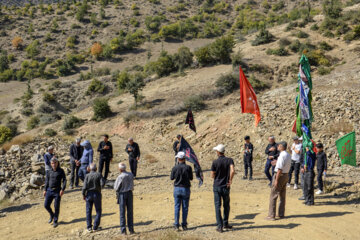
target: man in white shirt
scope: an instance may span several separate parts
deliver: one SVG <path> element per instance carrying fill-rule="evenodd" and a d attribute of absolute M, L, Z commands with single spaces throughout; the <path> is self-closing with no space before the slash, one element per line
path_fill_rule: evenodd
<path fill-rule="evenodd" d="M 291 149 L 290 149 L 292 153 L 291 158 L 291 167 L 289 173 L 289 178 L 288 182 L 287 187 L 290 187 L 291 180 L 292 178 L 292 174 L 294 171 L 295 169 L 295 180 L 294 189 L 297 190 L 298 188 L 299 180 L 300 164 L 300 160 L 302 149 L 302 144 L 297 136 L 296 136 L 294 137 L 293 138 L 294 142 L 292 145 Z"/>
<path fill-rule="evenodd" d="M 277 160 L 275 169 L 275 173 L 272 180 L 272 185 L 270 197 L 269 211 L 268 216 L 265 220 L 271 220 L 271 221 L 275 220 L 276 208 L 276 202 L 278 197 L 280 197 L 279 207 L 278 212 L 278 218 L 284 218 L 285 214 L 285 208 L 286 188 L 286 184 L 288 180 L 288 175 L 291 165 L 291 158 L 290 154 L 286 152 L 287 144 L 285 141 L 278 143 L 278 150 L 280 154 Z"/>

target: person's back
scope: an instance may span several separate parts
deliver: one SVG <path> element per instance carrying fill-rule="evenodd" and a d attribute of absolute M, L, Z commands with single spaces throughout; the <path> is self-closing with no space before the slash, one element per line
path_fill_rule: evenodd
<path fill-rule="evenodd" d="M 174 167 L 173 168 L 171 175 L 171 180 L 175 180 L 174 182 L 174 186 L 179 187 L 187 187 L 187 188 L 191 186 L 191 184 L 190 182 L 193 178 L 192 170 L 191 166 L 184 164 L 186 163 L 183 163 L 179 164 Z"/>
<path fill-rule="evenodd" d="M 230 165 L 232 165 L 234 164 L 233 159 L 225 157 L 226 156 L 219 156 L 219 158 L 213 162 L 211 170 L 214 172 L 215 172 L 214 185 L 214 186 L 221 187 L 226 187 L 229 181 L 230 175 Z"/>
<path fill-rule="evenodd" d="M 86 175 L 84 182 L 83 189 L 83 194 L 84 192 L 85 191 L 92 191 L 101 192 L 101 179 L 102 177 L 100 173 L 98 172 L 92 171 Z"/>
<path fill-rule="evenodd" d="M 133 190 L 134 183 L 133 182 L 134 177 L 132 173 L 125 171 L 121 173 L 117 178 L 114 185 L 115 190 L 120 193 L 131 191 Z"/>

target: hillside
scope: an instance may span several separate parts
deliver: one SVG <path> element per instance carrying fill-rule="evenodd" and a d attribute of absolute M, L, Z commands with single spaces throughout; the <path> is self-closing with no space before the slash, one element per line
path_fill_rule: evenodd
<path fill-rule="evenodd" d="M 78 189 L 67 191 L 63 198 L 59 227 L 55 229 L 42 224 L 47 219 L 40 187 L 32 184 L 31 178 L 43 181 L 43 163 L 38 161 L 48 145 L 54 145 L 62 166 L 69 173 L 68 147 L 77 135 L 90 140 L 95 148 L 100 140 L 101 134 L 108 133 L 114 146 L 115 155 L 109 179 L 114 181 L 117 175 L 116 163 L 128 160 L 124 148 L 128 137 L 134 137 L 142 151 L 138 178 L 135 183 L 135 231 L 140 233 L 128 239 L 338 239 L 356 239 L 360 231 L 352 224 L 360 219 L 360 172 L 358 167 L 341 166 L 334 142 L 346 133 L 355 130 L 359 150 L 360 104 L 360 30 L 359 1 L 344 1 L 330 9 L 320 1 L 312 1 L 310 6 L 303 1 L 211 1 L 102 0 L 29 5 L 19 0 L 19 8 L 6 1 L 0 10 L 0 124 L 10 131 L 0 150 L 0 219 L 1 223 L 0 235 L 10 239 L 49 239 L 120 239 L 118 228 L 118 209 L 112 189 L 108 187 L 103 190 L 104 212 L 102 222 L 103 230 L 90 236 L 85 233 L 85 207 Z M 273 135 L 279 140 L 292 141 L 291 127 L 295 118 L 295 102 L 297 82 L 298 62 L 302 52 L 310 59 L 313 81 L 314 141 L 324 143 L 329 160 L 329 173 L 327 179 L 327 194 L 316 197 L 316 205 L 310 209 L 298 202 L 299 190 L 288 189 L 287 219 L 271 223 L 263 221 L 267 212 L 269 192 L 263 170 L 265 158 L 264 152 L 268 136 Z M 193 182 L 189 221 L 191 231 L 178 233 L 171 231 L 173 215 L 172 184 L 168 176 L 173 164 L 172 142 L 178 133 L 183 134 L 193 147 L 204 171 L 205 181 L 201 188 L 197 188 L 197 180 Z M 212 187 L 209 171 L 214 155 L 212 148 L 219 143 L 225 143 L 227 155 L 234 158 L 237 172 L 231 195 L 231 221 L 236 229 L 223 235 L 215 234 Z M 241 113 L 238 89 L 238 66 L 243 68 L 257 94 L 262 119 L 258 127 L 254 126 L 254 115 Z M 243 138 L 249 134 L 255 147 L 254 182 L 243 181 Z M 104 98 L 112 111 L 106 111 L 105 117 L 94 116 L 94 102 Z M 187 107 L 193 107 L 197 134 L 190 131 L 184 123 Z M 135 102 L 129 83 L 141 84 L 138 97 Z"/>

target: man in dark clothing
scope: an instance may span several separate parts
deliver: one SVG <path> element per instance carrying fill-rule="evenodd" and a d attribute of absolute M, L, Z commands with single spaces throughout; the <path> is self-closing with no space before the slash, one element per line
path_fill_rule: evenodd
<path fill-rule="evenodd" d="M 314 182 L 315 174 L 314 170 L 316 158 L 316 154 L 307 147 L 306 150 L 306 160 L 304 169 L 305 169 L 304 195 L 305 199 L 305 205 L 309 206 L 314 205 Z"/>
<path fill-rule="evenodd" d="M 270 183 L 269 182 L 269 186 L 271 186 L 272 179 L 272 175 L 274 175 L 274 171 L 276 163 L 276 161 L 279 155 L 278 147 L 275 141 L 275 137 L 274 136 L 270 136 L 268 140 L 269 140 L 269 143 L 267 147 L 266 146 L 265 154 L 269 155 L 268 156 L 265 167 L 265 171 L 264 171 Z M 272 170 L 272 174 L 270 174 L 270 167 Z"/>
<path fill-rule="evenodd" d="M 175 153 L 175 155 L 176 156 L 179 150 L 180 144 L 181 135 L 179 134 L 178 134 L 174 143 L 173 144 L 173 149 Z M 175 157 L 175 166 L 177 163 L 177 158 Z"/>
<path fill-rule="evenodd" d="M 87 228 L 88 232 L 90 232 L 98 230 L 100 223 L 102 211 L 102 204 L 101 185 L 101 181 L 102 177 L 100 172 L 96 172 L 96 163 L 91 163 L 90 166 L 90 173 L 86 175 L 83 186 L 82 190 L 83 198 L 86 202 L 86 214 Z M 92 208 L 95 204 L 96 217 L 92 226 Z"/>
<path fill-rule="evenodd" d="M 136 178 L 137 166 L 137 164 L 140 158 L 140 150 L 139 146 L 135 141 L 134 143 L 133 138 L 129 138 L 128 141 L 128 143 L 125 149 L 129 156 L 129 163 L 131 171 L 134 177 L 135 178 Z"/>
<path fill-rule="evenodd" d="M 175 180 L 174 185 L 174 189 L 175 211 L 175 221 L 174 226 L 177 231 L 179 228 L 180 207 L 182 206 L 182 228 L 184 231 L 187 230 L 187 220 L 189 204 L 190 196 L 190 189 L 191 185 L 190 181 L 193 180 L 193 175 L 192 168 L 188 165 L 185 164 L 185 152 L 179 152 L 176 156 L 178 160 L 179 164 L 173 167 L 170 178 L 171 180 Z"/>
<path fill-rule="evenodd" d="M 298 199 L 301 200 L 305 200 L 305 188 L 304 190 L 305 182 L 305 162 L 304 155 L 305 157 L 304 151 L 301 151 L 300 158 L 300 170 L 301 180 L 302 196 Z M 301 138 L 300 136 L 299 141 L 302 142 L 302 137 Z"/>
<path fill-rule="evenodd" d="M 103 177 L 103 181 L 102 186 L 104 186 L 106 182 L 109 171 L 110 162 L 112 161 L 113 156 L 113 152 L 112 143 L 108 140 L 109 138 L 109 136 L 105 134 L 103 137 L 104 137 L 103 141 L 101 141 L 98 147 L 97 151 L 100 152 L 99 167 L 99 171 L 101 175 L 102 173 L 102 171 L 105 163 L 105 171 Z"/>
<path fill-rule="evenodd" d="M 318 195 L 323 193 L 323 180 L 322 176 L 325 175 L 326 177 L 327 169 L 327 158 L 326 154 L 323 149 L 323 144 L 321 143 L 319 143 L 316 145 L 317 151 L 316 157 L 317 161 L 317 171 L 318 175 L 317 178 L 318 184 L 318 188 L 319 190 L 315 193 Z"/>
<path fill-rule="evenodd" d="M 71 166 L 70 182 L 69 189 L 72 189 L 74 184 L 74 179 L 75 181 L 75 187 L 78 187 L 79 183 L 79 174 L 78 176 L 80 166 L 81 164 L 80 160 L 82 156 L 84 148 L 84 147 L 80 145 L 81 139 L 82 138 L 76 138 L 75 143 L 73 143 L 70 147 L 70 168 Z"/>
<path fill-rule="evenodd" d="M 211 176 L 214 180 L 213 188 L 214 196 L 215 210 L 216 214 L 217 228 L 216 230 L 221 233 L 223 232 L 223 229 L 232 229 L 228 222 L 230 209 L 230 185 L 231 187 L 233 177 L 235 173 L 234 167 L 234 163 L 233 159 L 225 157 L 225 145 L 220 144 L 212 149 L 216 151 L 218 158 L 217 160 L 213 161 L 211 169 Z M 222 218 L 221 213 L 221 201 L 223 201 L 224 213 L 224 218 Z"/>
<path fill-rule="evenodd" d="M 48 170 L 46 173 L 44 192 L 45 201 L 44 205 L 45 209 L 49 212 L 50 216 L 48 223 L 53 223 L 54 228 L 58 226 L 58 219 L 60 208 L 60 202 L 65 190 L 66 186 L 66 178 L 64 170 L 60 168 L 59 163 L 57 159 L 53 157 L 51 160 L 51 165 L 52 169 Z M 55 205 L 54 203 L 55 213 L 52 211 L 51 204 L 55 198 Z"/>
<path fill-rule="evenodd" d="M 244 162 L 245 174 L 243 178 L 243 179 L 247 179 L 248 173 L 248 167 L 250 171 L 249 181 L 250 180 L 252 180 L 252 176 L 253 172 L 252 168 L 253 152 L 254 147 L 250 141 L 250 137 L 249 136 L 245 136 L 244 141 L 245 139 L 244 152 Z"/>
<path fill-rule="evenodd" d="M 51 171 L 51 159 L 55 156 L 54 153 L 54 148 L 53 146 L 49 146 L 47 150 L 48 150 L 48 152 L 44 154 L 43 159 L 44 157 L 45 168 L 45 172 L 49 171 L 50 169 Z"/>

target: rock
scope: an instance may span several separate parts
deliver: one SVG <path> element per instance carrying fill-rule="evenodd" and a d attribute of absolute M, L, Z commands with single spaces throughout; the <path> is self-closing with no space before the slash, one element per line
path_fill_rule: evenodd
<path fill-rule="evenodd" d="M 18 145 L 12 145 L 9 151 L 11 153 L 16 153 L 21 151 L 20 146 Z"/>
<path fill-rule="evenodd" d="M 29 187 L 29 183 L 26 183 L 20 188 L 19 193 L 21 195 L 25 195 L 27 191 L 27 190 Z"/>
<path fill-rule="evenodd" d="M 32 162 L 34 163 L 41 162 L 43 159 L 41 155 L 39 154 L 34 154 L 32 158 L 31 159 Z"/>
<path fill-rule="evenodd" d="M 40 174 L 34 173 L 33 173 L 30 178 L 30 186 L 34 188 L 38 188 L 42 186 L 45 182 L 44 176 Z"/>
<path fill-rule="evenodd" d="M 45 170 L 44 163 L 40 162 L 41 163 L 32 164 L 31 169 L 32 172 L 42 174 L 44 175 L 45 174 Z"/>
<path fill-rule="evenodd" d="M 7 191 L 6 193 L 5 189 L 0 189 L 0 202 L 6 198 L 7 196 Z"/>
<path fill-rule="evenodd" d="M 6 151 L 2 148 L 0 148 L 0 155 L 5 155 Z"/>

